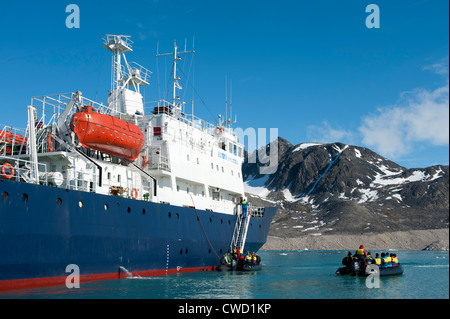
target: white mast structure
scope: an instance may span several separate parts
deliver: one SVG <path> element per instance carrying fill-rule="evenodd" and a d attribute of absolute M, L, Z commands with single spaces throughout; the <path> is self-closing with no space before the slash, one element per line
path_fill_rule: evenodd
<path fill-rule="evenodd" d="M 156 57 L 163 56 L 174 55 L 173 66 L 173 88 L 172 101 L 171 105 L 173 108 L 174 113 L 178 116 L 181 116 L 182 110 L 182 106 L 185 102 L 177 102 L 181 99 L 177 95 L 177 89 L 182 89 L 181 85 L 177 82 L 181 79 L 180 78 L 177 74 L 177 61 L 181 60 L 181 57 L 177 54 L 194 53 L 196 52 L 194 50 L 190 51 L 186 51 L 186 47 L 184 51 L 177 51 L 178 47 L 175 39 L 174 44 L 174 52 L 161 54 L 157 53 Z"/>
<path fill-rule="evenodd" d="M 107 35 L 104 39 L 104 47 L 113 53 L 112 58 L 111 85 L 111 90 L 108 99 L 108 104 L 111 108 L 114 114 L 142 115 L 144 112 L 143 107 L 142 96 L 140 93 L 140 86 L 147 85 L 151 73 L 149 70 L 134 62 L 128 62 L 124 53 L 133 51 L 131 46 L 133 42 L 130 40 L 130 36 L 122 35 Z M 122 65 L 122 57 L 124 62 Z M 130 90 L 131 86 L 134 90 Z"/>

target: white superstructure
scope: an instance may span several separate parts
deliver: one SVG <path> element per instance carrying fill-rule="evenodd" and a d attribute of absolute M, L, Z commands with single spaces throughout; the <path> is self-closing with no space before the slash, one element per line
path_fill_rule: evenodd
<path fill-rule="evenodd" d="M 112 52 L 112 83 L 106 106 L 88 99 L 79 92 L 32 98 L 29 108 L 28 127 L 22 135 L 26 137 L 20 146 L 0 148 L 0 155 L 8 159 L 15 170 L 11 178 L 33 183 L 51 184 L 52 186 L 116 196 L 120 196 L 180 206 L 194 206 L 199 209 L 236 215 L 240 197 L 244 195 L 243 180 L 241 169 L 244 155 L 244 148 L 231 128 L 220 120 L 215 125 L 183 113 L 183 104 L 176 92 L 182 88 L 177 75 L 177 64 L 180 59 L 179 54 L 194 51 L 178 51 L 175 43 L 174 52 L 164 55 L 173 56 L 172 101 L 158 101 L 157 105 L 146 112 L 139 86 L 148 85 L 151 72 L 138 64 L 126 60 L 125 52 L 132 52 L 132 43 L 128 36 L 118 35 L 106 35 L 103 46 Z M 138 126 L 144 135 L 145 144 L 135 162 L 82 146 L 69 125 L 71 117 L 87 105 L 92 106 L 97 113 L 113 116 Z M 114 134 L 114 132 L 99 128 L 98 134 Z"/>

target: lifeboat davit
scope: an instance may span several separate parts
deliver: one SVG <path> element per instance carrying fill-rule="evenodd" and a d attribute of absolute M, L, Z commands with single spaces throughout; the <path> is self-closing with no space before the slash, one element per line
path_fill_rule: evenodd
<path fill-rule="evenodd" d="M 71 119 L 70 126 L 72 130 L 76 134 L 79 141 L 85 147 L 96 150 L 133 161 L 137 158 L 144 144 L 144 137 L 139 127 L 115 117 L 97 112 L 92 106 L 84 106 L 81 111 L 74 114 Z"/>

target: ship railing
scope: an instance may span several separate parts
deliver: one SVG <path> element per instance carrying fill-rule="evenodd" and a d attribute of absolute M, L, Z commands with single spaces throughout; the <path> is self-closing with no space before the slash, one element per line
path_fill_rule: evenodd
<path fill-rule="evenodd" d="M 32 169 L 33 165 L 31 161 L 23 159 L 16 157 L 6 156 L 0 155 L 0 167 L 5 167 L 9 164 L 12 169 L 6 170 L 0 170 L 0 175 L 2 178 L 14 181 L 22 181 L 28 183 L 37 183 L 33 179 Z M 46 185 L 49 185 L 48 178 L 47 169 L 47 165 L 43 163 L 38 163 L 39 183 Z"/>
<path fill-rule="evenodd" d="M 112 44 L 127 46 L 130 50 L 134 42 L 130 39 L 130 36 L 122 35 L 109 35 L 109 34 L 102 38 L 104 42 L 104 45 L 114 45 Z"/>
<path fill-rule="evenodd" d="M 252 217 L 259 217 L 259 218 L 263 217 L 264 213 L 264 207 L 258 207 L 250 206 L 249 209 L 249 213 L 250 213 Z"/>
<path fill-rule="evenodd" d="M 50 125 L 57 120 L 59 116 L 76 93 L 71 92 L 69 93 L 64 93 L 51 95 L 39 96 L 32 97 L 31 105 L 41 112 L 41 115 L 38 114 L 39 122 L 34 123 L 37 127 L 45 125 Z M 89 105 L 96 109 L 98 113 L 109 114 L 112 112 L 112 109 L 106 105 L 97 102 L 82 96 L 81 97 L 81 106 Z M 67 118 L 70 119 L 72 114 L 78 111 L 75 105 L 72 111 Z M 48 120 L 46 119 L 49 114 L 51 118 Z"/>
<path fill-rule="evenodd" d="M 170 162 L 169 158 L 165 156 L 159 155 L 160 156 L 152 157 L 151 156 L 151 160 L 149 164 L 149 168 L 152 169 L 165 170 L 170 172 Z"/>
<path fill-rule="evenodd" d="M 15 155 L 24 154 L 26 151 L 27 140 L 25 139 L 26 131 L 22 129 L 12 128 L 14 127 L 4 125 L 0 125 L 0 155 Z"/>
<path fill-rule="evenodd" d="M 236 136 L 236 134 L 231 128 L 215 125 L 196 116 L 192 114 L 188 114 L 182 113 L 182 116 L 178 118 L 179 121 L 197 129 L 204 131 L 213 136 L 219 135 L 225 132 L 233 136 Z M 173 104 L 163 99 L 158 101 L 146 102 L 145 103 L 151 106 L 146 106 L 144 110 L 147 115 L 151 113 L 156 114 L 162 114 L 162 113 L 171 115 L 173 114 L 171 110 Z"/>
<path fill-rule="evenodd" d="M 121 65 L 123 80 L 127 80 L 129 78 L 135 79 L 143 81 L 148 84 L 152 72 L 139 64 L 135 62 L 129 62 L 128 65 Z"/>

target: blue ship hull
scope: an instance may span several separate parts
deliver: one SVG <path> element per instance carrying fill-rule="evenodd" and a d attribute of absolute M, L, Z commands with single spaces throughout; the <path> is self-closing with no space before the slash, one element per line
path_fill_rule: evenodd
<path fill-rule="evenodd" d="M 58 284 L 64 284 L 67 277 L 66 267 L 71 264 L 79 266 L 81 282 L 91 280 L 109 279 L 126 276 L 119 270 L 123 267 L 134 274 L 147 276 L 186 271 L 212 270 L 219 261 L 218 257 L 229 250 L 237 216 L 169 205 L 51 187 L 10 181 L 0 181 L 0 290 Z M 253 217 L 249 226 L 245 250 L 256 251 L 265 243 L 271 222 L 276 212 L 277 207 L 266 207 L 262 217 Z"/>

